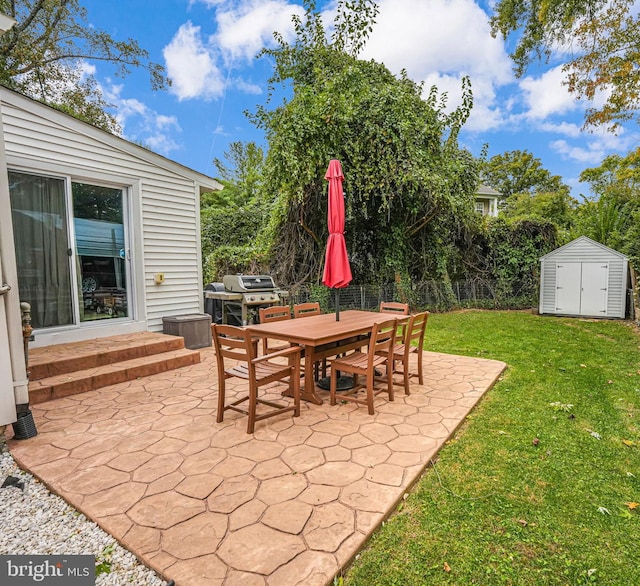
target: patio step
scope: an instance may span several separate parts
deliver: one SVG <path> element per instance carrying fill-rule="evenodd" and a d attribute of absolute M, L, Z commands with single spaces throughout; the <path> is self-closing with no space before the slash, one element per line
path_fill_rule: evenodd
<path fill-rule="evenodd" d="M 29 402 L 35 404 L 80 393 L 198 363 L 200 363 L 200 351 L 185 349 L 183 337 L 147 332 L 130 334 L 74 343 L 64 344 L 31 350 L 29 357 Z"/>

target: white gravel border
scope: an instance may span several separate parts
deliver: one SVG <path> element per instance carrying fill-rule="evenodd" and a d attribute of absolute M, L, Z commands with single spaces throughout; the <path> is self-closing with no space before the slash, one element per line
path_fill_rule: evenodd
<path fill-rule="evenodd" d="M 49 490 L 30 474 L 19 468 L 9 453 L 0 453 L 0 487 L 8 476 L 16 477 L 24 484 L 24 488 L 8 487 L 0 488 L 0 554 L 69 555 L 78 554 L 95 555 L 97 562 L 110 562 L 110 572 L 96 576 L 96 586 L 125 586 L 129 585 L 164 586 L 165 582 L 153 571 L 138 561 L 136 557 L 97 525 Z"/>

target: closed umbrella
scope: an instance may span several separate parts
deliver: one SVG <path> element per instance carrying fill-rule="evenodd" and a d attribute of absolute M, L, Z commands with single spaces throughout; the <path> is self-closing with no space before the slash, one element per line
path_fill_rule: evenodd
<path fill-rule="evenodd" d="M 342 183 L 344 179 L 340 162 L 334 158 L 329 164 L 325 177 L 328 182 L 328 228 L 329 234 L 326 251 L 323 278 L 323 284 L 336 290 L 336 321 L 339 321 L 339 289 L 347 286 L 352 281 L 352 276 L 344 236 L 345 217 L 344 198 Z"/>

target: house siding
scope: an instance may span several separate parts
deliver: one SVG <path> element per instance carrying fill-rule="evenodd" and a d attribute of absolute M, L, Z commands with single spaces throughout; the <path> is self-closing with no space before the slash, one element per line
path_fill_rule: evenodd
<path fill-rule="evenodd" d="M 146 160 L 144 154 L 138 156 L 112 145 L 110 140 L 102 140 L 91 126 L 89 132 L 82 132 L 84 125 L 73 120 L 67 125 L 57 121 L 57 113 L 43 106 L 43 115 L 37 115 L 38 107 L 21 108 L 18 100 L 3 101 L 2 115 L 8 168 L 42 174 L 66 176 L 79 181 L 108 181 L 129 189 L 129 203 L 130 223 L 130 243 L 133 278 L 137 283 L 137 321 L 146 322 L 146 329 L 161 332 L 163 316 L 202 312 L 202 278 L 199 237 L 199 187 L 194 179 L 173 170 L 169 161 L 166 168 Z M 158 286 L 154 280 L 154 273 L 165 273 L 165 282 Z"/>
<path fill-rule="evenodd" d="M 607 295 L 607 317 L 624 318 L 626 309 L 626 291 L 628 268 L 628 259 L 619 253 L 584 237 L 580 238 L 542 257 L 541 262 L 540 314 L 554 314 L 559 313 L 556 309 L 556 290 L 557 264 L 566 263 L 604 262 L 608 263 Z"/>

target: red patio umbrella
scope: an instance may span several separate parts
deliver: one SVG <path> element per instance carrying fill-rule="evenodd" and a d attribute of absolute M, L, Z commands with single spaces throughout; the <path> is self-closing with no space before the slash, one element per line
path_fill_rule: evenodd
<path fill-rule="evenodd" d="M 329 181 L 328 190 L 328 226 L 329 234 L 326 251 L 323 278 L 322 283 L 330 288 L 336 289 L 336 321 L 339 321 L 339 289 L 347 286 L 352 281 L 352 276 L 344 236 L 345 214 L 342 182 L 344 178 L 340 162 L 332 158 L 324 178 Z"/>

